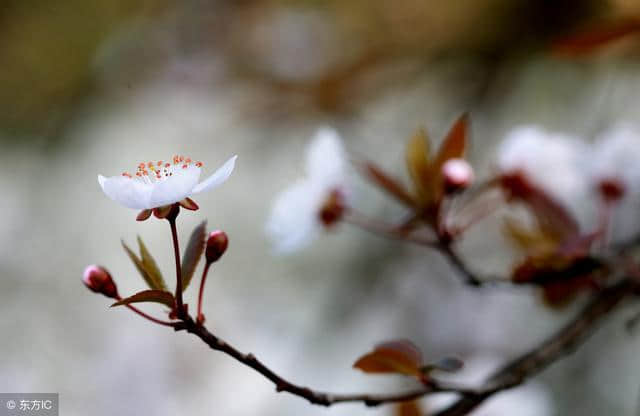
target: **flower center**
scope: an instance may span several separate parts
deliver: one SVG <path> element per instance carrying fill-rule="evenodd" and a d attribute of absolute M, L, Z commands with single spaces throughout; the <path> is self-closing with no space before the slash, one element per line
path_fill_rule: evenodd
<path fill-rule="evenodd" d="M 325 227 L 329 228 L 331 227 L 341 220 L 346 209 L 346 204 L 344 195 L 340 189 L 333 189 L 327 197 L 318 214 L 321 222 Z"/>
<path fill-rule="evenodd" d="M 180 170 L 185 170 L 190 167 L 193 166 L 200 168 L 203 166 L 203 162 L 193 162 L 191 158 L 180 155 L 174 155 L 171 163 L 161 161 L 144 163 L 144 162 L 139 163 L 135 175 L 133 175 L 127 172 L 123 172 L 121 176 L 137 180 L 144 183 L 150 184 L 163 181 L 176 174 L 180 174 Z"/>

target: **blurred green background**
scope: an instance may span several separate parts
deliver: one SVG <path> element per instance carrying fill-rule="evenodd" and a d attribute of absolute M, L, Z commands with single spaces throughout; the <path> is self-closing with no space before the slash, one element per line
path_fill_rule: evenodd
<path fill-rule="evenodd" d="M 288 379 L 319 389 L 344 392 L 396 390 L 411 384 L 395 378 L 366 376 L 350 368 L 353 361 L 378 341 L 398 337 L 412 338 L 431 358 L 453 353 L 470 360 L 486 357 L 492 362 L 516 356 L 566 320 L 573 310 L 550 312 L 528 291 L 479 292 L 461 286 L 445 262 L 435 254 L 343 227 L 302 252 L 286 257 L 273 256 L 263 231 L 272 198 L 302 172 L 304 146 L 318 126 L 335 126 L 353 154 L 365 155 L 402 177 L 404 143 L 414 129 L 423 124 L 438 139 L 461 112 L 469 110 L 473 119 L 471 159 L 482 175 L 491 170 L 496 145 L 508 129 L 529 122 L 590 139 L 616 122 L 637 122 L 640 111 L 640 37 L 628 37 L 584 57 L 560 57 L 549 53 L 552 40 L 602 19 L 640 15 L 640 4 L 633 0 L 602 1 L 418 0 L 190 0 L 178 2 L 155 0 L 4 0 L 0 6 L 0 327 L 0 392 L 60 392 L 61 415 L 151 414 L 156 415 L 392 415 L 391 407 L 369 410 L 360 405 L 339 405 L 326 410 L 285 394 L 276 395 L 271 384 L 229 358 L 210 351 L 197 339 L 156 327 L 121 309 L 108 310 L 109 300 L 89 293 L 79 281 L 85 264 L 107 265 L 125 295 L 144 288 L 120 247 L 120 237 L 132 245 L 140 233 L 168 276 L 173 266 L 167 225 L 159 221 L 135 222 L 135 212 L 119 206 L 103 196 L 95 177 L 134 169 L 139 161 L 164 160 L 177 152 L 205 162 L 205 174 L 234 154 L 240 155 L 235 173 L 224 186 L 197 199 L 202 210 L 179 218 L 182 241 L 203 217 L 230 235 L 230 249 L 209 277 L 205 309 L 210 329 L 245 351 L 252 351 Z M 640 384 L 637 337 L 624 331 L 625 312 L 617 315 L 580 352 L 543 373 L 536 386 L 547 391 L 557 415 L 631 415 L 636 413 Z M 503 270 L 508 263 L 496 224 L 490 221 L 465 239 L 463 253 L 480 270 Z M 378 192 L 361 184 L 357 205 L 378 217 L 397 220 L 402 212 Z"/>

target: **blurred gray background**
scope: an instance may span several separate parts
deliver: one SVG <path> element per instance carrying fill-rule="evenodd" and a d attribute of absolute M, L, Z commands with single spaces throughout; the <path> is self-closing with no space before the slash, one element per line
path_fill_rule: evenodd
<path fill-rule="evenodd" d="M 245 0 L 239 1 L 5 0 L 0 7 L 0 226 L 0 392 L 60 392 L 61 415 L 151 414 L 156 415 L 393 415 L 392 407 L 366 409 L 361 405 L 338 405 L 326 410 L 286 394 L 276 394 L 271 383 L 223 355 L 209 351 L 198 339 L 153 325 L 123 309 L 108 309 L 109 299 L 89 293 L 79 281 L 84 267 L 94 262 L 108 267 L 124 295 L 144 288 L 120 246 L 120 237 L 130 244 L 141 234 L 168 278 L 173 270 L 168 225 L 159 221 L 135 222 L 136 213 L 105 198 L 96 181 L 97 174 L 115 175 L 148 160 L 164 160 L 177 152 L 205 162 L 205 175 L 233 154 L 239 155 L 235 173 L 221 188 L 196 198 L 202 210 L 179 216 L 183 248 L 192 228 L 203 218 L 230 235 L 230 250 L 211 272 L 205 297 L 208 327 L 226 340 L 261 359 L 291 381 L 334 392 L 391 391 L 412 385 L 394 377 L 367 376 L 350 368 L 354 360 L 379 341 L 400 337 L 413 339 L 431 359 L 450 353 L 471 360 L 502 361 L 523 352 L 568 319 L 575 310 L 547 311 L 529 290 L 478 291 L 462 286 L 444 260 L 428 250 L 382 239 L 344 225 L 301 252 L 285 257 L 274 256 L 263 231 L 273 196 L 302 173 L 305 144 L 319 126 L 331 125 L 339 131 L 353 154 L 365 155 L 404 179 L 403 148 L 411 132 L 423 124 L 437 141 L 461 111 L 472 111 L 472 160 L 481 177 L 490 172 L 497 144 L 512 127 L 532 123 L 589 139 L 618 122 L 636 122 L 640 113 L 640 37 L 629 37 L 587 56 L 568 58 L 549 53 L 550 41 L 598 19 L 640 14 L 637 1 L 546 1 L 470 0 L 454 2 L 406 0 Z M 551 415 L 636 415 L 640 384 L 639 337 L 625 333 L 623 320 L 634 313 L 627 309 L 608 322 L 577 354 L 545 371 L 535 382 L 553 402 Z M 512 260 L 495 221 L 488 221 L 466 237 L 462 252 L 479 271 L 505 271 Z M 357 206 L 383 219 L 399 219 L 402 212 L 378 191 L 359 182 Z M 192 306 L 196 288 L 186 292 Z"/>

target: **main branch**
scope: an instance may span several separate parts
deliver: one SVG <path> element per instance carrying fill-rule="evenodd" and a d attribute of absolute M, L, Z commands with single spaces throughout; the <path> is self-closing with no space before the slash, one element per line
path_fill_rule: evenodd
<path fill-rule="evenodd" d="M 570 354 L 589 337 L 608 314 L 639 289 L 639 284 L 631 280 L 624 280 L 619 283 L 600 292 L 572 321 L 529 352 L 507 364 L 492 375 L 483 390 L 475 392 L 471 391 L 466 393 L 456 402 L 446 409 L 436 414 L 436 416 L 462 416 L 467 414 L 495 393 L 517 386 L 540 372 L 547 367 L 561 358 Z"/>

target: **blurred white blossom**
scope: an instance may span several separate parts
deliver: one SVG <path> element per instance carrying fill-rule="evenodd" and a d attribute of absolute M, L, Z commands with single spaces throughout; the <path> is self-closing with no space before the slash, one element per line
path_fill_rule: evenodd
<path fill-rule="evenodd" d="M 591 165 L 591 181 L 595 186 L 602 181 L 618 181 L 624 191 L 623 197 L 616 205 L 609 237 L 612 241 L 619 241 L 631 238 L 640 231 L 637 219 L 637 214 L 640 210 L 640 134 L 637 128 L 628 124 L 621 124 L 603 133 L 597 140 L 593 149 Z"/>
<path fill-rule="evenodd" d="M 320 214 L 323 207 L 333 196 L 337 195 L 341 198 L 345 198 L 349 195 L 346 177 L 347 157 L 340 137 L 335 130 L 328 128 L 321 128 L 317 132 L 307 148 L 305 168 L 306 176 L 298 180 L 292 185 L 277 196 L 273 203 L 271 213 L 266 225 L 266 233 L 274 245 L 276 251 L 282 253 L 295 251 L 308 245 L 318 233 L 323 224 Z"/>
<path fill-rule="evenodd" d="M 585 173 L 589 148 L 581 139 L 557 133 L 551 133 L 539 127 L 530 125 L 518 127 L 509 132 L 498 150 L 498 168 L 501 174 L 515 173 L 519 171 L 557 198 L 570 205 L 580 198 L 584 197 L 589 186 Z"/>
<path fill-rule="evenodd" d="M 640 188 L 640 133 L 634 126 L 627 124 L 621 124 L 605 132 L 598 138 L 594 146 L 592 157 L 592 177 L 594 181 L 606 179 L 620 179 L 626 187 L 637 192 Z"/>
<path fill-rule="evenodd" d="M 104 193 L 113 200 L 129 208 L 136 209 L 150 209 L 175 203 L 195 194 L 215 188 L 226 181 L 233 171 L 237 156 L 233 156 L 207 179 L 198 183 L 201 172 L 202 162 L 192 162 L 191 159 L 180 156 L 174 156 L 171 163 L 156 162 L 140 163 L 134 176 L 126 172 L 119 176 L 105 177 L 98 174 L 98 181 Z"/>

